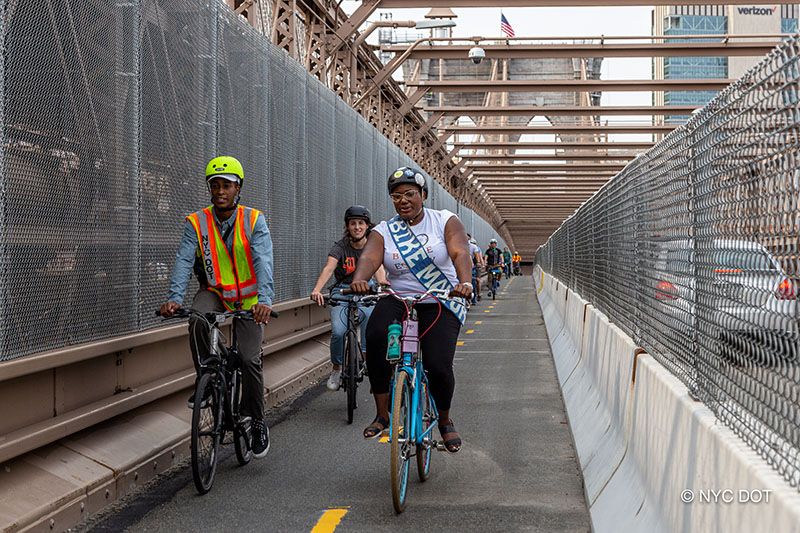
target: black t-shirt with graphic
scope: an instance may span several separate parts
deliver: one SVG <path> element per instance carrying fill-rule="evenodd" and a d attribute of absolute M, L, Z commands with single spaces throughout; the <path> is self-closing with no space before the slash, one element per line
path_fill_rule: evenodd
<path fill-rule="evenodd" d="M 491 266 L 494 265 L 500 265 L 502 262 L 502 251 L 498 248 L 493 248 L 489 247 L 486 251 L 485 255 L 487 256 L 487 264 Z"/>
<path fill-rule="evenodd" d="M 343 284 L 350 284 L 353 279 L 353 275 L 356 269 L 356 264 L 364 249 L 356 249 L 352 247 L 349 238 L 345 237 L 333 245 L 328 255 L 337 260 L 337 265 L 334 271 L 335 285 Z"/>

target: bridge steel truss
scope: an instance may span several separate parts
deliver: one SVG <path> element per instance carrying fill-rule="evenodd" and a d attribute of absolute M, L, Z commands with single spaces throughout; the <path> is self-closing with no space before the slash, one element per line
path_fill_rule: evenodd
<path fill-rule="evenodd" d="M 581 38 L 565 44 L 558 37 L 531 38 L 423 38 L 408 46 L 390 46 L 383 49 L 396 55 L 384 66 L 364 39 L 378 24 L 362 28 L 378 8 L 511 6 L 523 7 L 597 5 L 596 0 L 551 0 L 504 2 L 481 0 L 464 0 L 452 2 L 364 0 L 348 18 L 336 0 L 224 0 L 229 5 L 362 115 L 385 136 L 418 162 L 456 198 L 492 224 L 509 244 L 516 247 L 513 231 L 506 218 L 469 171 L 469 152 L 459 135 L 477 132 L 450 128 L 461 117 L 500 117 L 501 123 L 531 115 L 530 110 L 487 105 L 481 111 L 455 106 L 421 109 L 417 105 L 425 95 L 437 92 L 483 93 L 520 91 L 525 92 L 591 92 L 616 90 L 721 89 L 731 80 L 665 80 L 617 81 L 584 79 L 550 80 L 430 81 L 408 80 L 404 89 L 391 77 L 407 60 L 464 59 L 469 47 L 479 44 L 484 47 L 490 60 L 542 58 L 641 57 L 714 55 L 731 56 L 761 56 L 778 42 L 775 35 L 737 36 L 710 42 L 700 36 L 690 36 L 678 43 L 667 36 L 655 40 L 651 37 Z M 600 126 L 593 123 L 601 115 L 622 116 L 641 115 L 688 116 L 694 108 L 687 106 L 664 106 L 647 110 L 640 107 L 599 109 L 595 106 L 552 106 L 546 117 L 562 117 L 561 126 L 573 119 L 585 129 L 572 131 L 554 129 L 546 132 L 568 137 L 561 141 L 600 140 L 609 133 L 641 133 L 666 134 L 674 126 L 656 125 Z M 485 141 L 497 143 L 498 138 L 512 139 L 535 130 L 509 130 L 505 127 L 481 130 Z M 643 5 L 640 0 L 614 0 L 613 5 Z M 681 1 L 670 0 L 662 3 L 675 4 Z M 408 25 L 403 21 L 396 21 L 397 26 Z"/>
<path fill-rule="evenodd" d="M 420 111 L 408 107 L 408 98 L 398 83 L 389 77 L 377 85 L 374 81 L 383 66 L 371 47 L 358 38 L 358 29 L 366 19 L 360 17 L 365 10 L 360 8 L 350 19 L 338 5 L 342 2 L 330 0 L 246 0 L 225 0 L 230 7 L 245 17 L 255 27 L 307 69 L 310 73 L 352 106 L 386 137 L 414 159 L 464 205 L 475 211 L 496 228 L 506 240 L 510 242 L 510 235 L 501 228 L 502 222 L 493 206 L 481 195 L 469 187 L 439 138 Z M 368 86 L 372 89 L 367 96 L 362 98 Z"/>

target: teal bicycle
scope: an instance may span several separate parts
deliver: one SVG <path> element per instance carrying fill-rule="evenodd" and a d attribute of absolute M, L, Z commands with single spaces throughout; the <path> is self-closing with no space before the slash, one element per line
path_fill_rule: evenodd
<path fill-rule="evenodd" d="M 430 393 L 427 375 L 423 367 L 418 320 L 415 305 L 425 300 L 448 298 L 449 290 L 430 290 L 422 294 L 403 296 L 389 289 L 376 295 L 363 297 L 369 299 L 391 296 L 404 303 L 407 312 L 402 324 L 390 324 L 387 360 L 395 365 L 391 388 L 391 409 L 390 424 L 388 429 L 390 446 L 391 487 L 394 510 L 399 514 L 405 509 L 407 500 L 410 463 L 412 458 L 416 458 L 417 472 L 421 482 L 426 481 L 430 474 L 432 450 L 445 451 L 444 444 L 433 439 L 432 432 L 439 418 L 436 406 Z"/>

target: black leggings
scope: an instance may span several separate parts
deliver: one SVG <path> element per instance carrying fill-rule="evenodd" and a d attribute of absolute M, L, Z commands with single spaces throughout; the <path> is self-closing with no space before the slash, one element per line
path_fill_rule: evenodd
<path fill-rule="evenodd" d="M 442 305 L 441 314 L 436 323 L 421 340 L 424 367 L 427 372 L 432 395 L 439 411 L 449 410 L 455 386 L 453 367 L 453 360 L 461 324 L 454 314 Z M 389 393 L 393 366 L 386 360 L 388 326 L 395 320 L 401 322 L 405 313 L 403 304 L 394 298 L 386 297 L 378 302 L 369 320 L 366 331 L 367 363 L 371 387 L 374 394 L 382 394 Z M 419 334 L 425 332 L 437 316 L 440 307 L 436 304 L 418 304 L 416 308 L 419 321 Z"/>

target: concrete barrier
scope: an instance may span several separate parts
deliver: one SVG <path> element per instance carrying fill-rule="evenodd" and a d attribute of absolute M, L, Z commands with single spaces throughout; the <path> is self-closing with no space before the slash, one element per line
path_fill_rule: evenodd
<path fill-rule="evenodd" d="M 566 405 L 573 433 L 582 435 L 582 439 L 576 441 L 576 448 L 583 470 L 587 499 L 590 506 L 594 503 L 621 463 L 627 447 L 626 436 L 629 424 L 631 387 L 634 362 L 637 351 L 636 346 L 592 306 L 587 305 L 582 326 L 581 360 L 575 362 L 575 369 L 562 385 Z"/>
<path fill-rule="evenodd" d="M 551 345 L 559 381 L 563 386 L 578 364 L 580 358 L 583 333 L 584 318 L 587 302 L 572 291 L 559 284 L 564 291 L 564 298 L 558 291 L 556 297 L 560 303 L 556 308 L 556 312 L 560 311 L 559 307 L 561 300 L 564 300 L 563 309 L 563 317 L 557 314 L 557 318 L 562 320 L 563 326 L 558 334 L 554 337 L 550 337 Z"/>
<path fill-rule="evenodd" d="M 564 326 L 564 322 L 566 302 L 566 287 L 557 280 L 551 276 L 546 275 L 543 292 L 540 296 L 540 305 L 542 308 L 543 315 L 549 317 L 545 322 L 546 329 L 551 342 L 560 335 Z"/>
<path fill-rule="evenodd" d="M 685 386 L 602 314 L 546 273 L 539 296 L 548 332 L 583 478 L 594 531 L 635 532 L 681 531 L 692 532 L 768 531 L 772 532 L 797 531 L 800 523 L 800 496 L 731 430 L 718 421 L 707 407 L 691 399 Z"/>
<path fill-rule="evenodd" d="M 537 294 L 542 313 L 548 315 L 552 314 L 552 300 L 550 286 L 552 277 L 545 273 L 542 273 L 540 280 L 540 284 L 537 288 Z"/>

